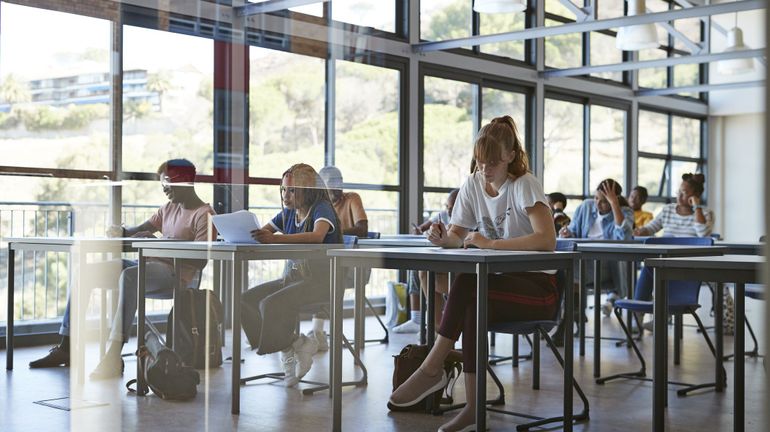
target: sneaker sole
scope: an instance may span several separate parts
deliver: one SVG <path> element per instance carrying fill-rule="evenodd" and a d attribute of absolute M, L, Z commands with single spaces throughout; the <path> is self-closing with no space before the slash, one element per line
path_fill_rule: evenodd
<path fill-rule="evenodd" d="M 388 404 L 399 408 L 409 407 L 414 405 L 418 403 L 434 392 L 439 390 L 443 388 L 447 385 L 448 380 L 445 373 L 442 371 L 442 380 L 424 392 L 418 397 L 414 400 L 409 402 L 403 403 L 396 403 L 391 400 L 389 400 Z"/>

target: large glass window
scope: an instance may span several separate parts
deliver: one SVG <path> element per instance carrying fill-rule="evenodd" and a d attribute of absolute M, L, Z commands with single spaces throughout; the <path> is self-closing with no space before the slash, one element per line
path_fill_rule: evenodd
<path fill-rule="evenodd" d="M 473 146 L 475 105 L 473 96 L 476 90 L 476 85 L 458 81 L 426 76 L 424 80 L 425 92 L 424 107 L 423 162 L 424 184 L 428 186 L 454 188 L 459 186 L 468 174 L 472 156 Z"/>
<path fill-rule="evenodd" d="M 495 34 L 523 30 L 525 27 L 525 19 L 526 15 L 523 13 L 515 14 L 480 14 L 479 20 L 480 24 L 480 35 Z M 486 44 L 480 46 L 480 51 L 484 53 L 492 54 L 512 58 L 518 60 L 524 60 L 525 52 L 525 41 L 511 41 L 502 43 Z"/>
<path fill-rule="evenodd" d="M 626 111 L 595 105 L 590 105 L 590 148 L 589 187 L 591 191 L 598 186 L 599 182 L 607 178 L 611 178 L 621 183 L 625 191 L 629 189 L 624 183 L 624 159 Z"/>
<path fill-rule="evenodd" d="M 391 69 L 344 61 L 336 61 L 335 136 L 335 165 L 342 171 L 345 182 L 352 183 L 383 184 L 394 185 L 398 184 L 399 102 L 399 72 Z"/>
<path fill-rule="evenodd" d="M 94 170 L 108 170 L 110 97 L 110 22 L 105 20 L 27 7 L 3 2 L 0 20 L 2 35 L 0 42 L 0 153 L 0 165 L 51 168 Z"/>
<path fill-rule="evenodd" d="M 324 165 L 324 137 L 325 63 L 322 59 L 255 47 L 250 47 L 249 130 L 249 174 L 253 177 L 279 178 L 284 171 L 294 164 L 302 162 L 319 169 Z"/>
<path fill-rule="evenodd" d="M 125 171 L 155 172 L 160 162 L 174 158 L 186 158 L 195 164 L 200 174 L 211 174 L 213 170 L 213 40 L 130 26 L 124 26 L 123 114 L 123 166 Z"/>
<path fill-rule="evenodd" d="M 332 18 L 337 21 L 353 24 L 366 27 L 371 27 L 390 32 L 395 32 L 395 20 L 396 0 L 334 0 L 332 3 Z"/>
<path fill-rule="evenodd" d="M 544 148 L 544 187 L 546 193 L 557 192 L 572 195 L 583 195 L 583 156 L 584 152 L 583 139 L 583 105 L 554 99 L 545 99 Z"/>
<path fill-rule="evenodd" d="M 701 131 L 702 121 L 698 119 L 648 111 L 640 109 L 639 116 L 639 135 L 638 184 L 647 187 L 651 197 L 657 197 L 660 202 L 676 195 L 682 174 L 700 172 L 704 171 L 705 162 L 702 157 Z"/>
<path fill-rule="evenodd" d="M 420 1 L 420 35 L 421 39 L 432 41 L 461 38 L 470 36 L 471 32 L 471 25 L 472 7 L 471 2 L 464 0 L 431 0 L 431 1 Z"/>

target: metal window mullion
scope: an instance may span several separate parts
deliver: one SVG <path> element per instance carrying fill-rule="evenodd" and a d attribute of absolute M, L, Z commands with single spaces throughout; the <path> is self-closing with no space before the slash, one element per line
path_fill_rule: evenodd
<path fill-rule="evenodd" d="M 668 114 L 667 118 L 668 122 L 667 133 L 667 141 L 668 145 L 667 152 L 667 158 L 668 180 L 669 178 L 668 184 L 667 197 L 671 197 L 673 190 L 673 162 L 672 158 L 673 154 L 673 142 L 672 144 L 673 136 L 672 130 L 673 124 L 673 114 Z"/>
<path fill-rule="evenodd" d="M 583 146 L 584 150 L 583 159 L 583 193 L 586 197 L 591 195 L 590 176 L 590 164 L 591 142 L 591 132 L 590 134 L 591 123 L 590 119 L 591 111 L 589 103 L 583 103 Z"/>

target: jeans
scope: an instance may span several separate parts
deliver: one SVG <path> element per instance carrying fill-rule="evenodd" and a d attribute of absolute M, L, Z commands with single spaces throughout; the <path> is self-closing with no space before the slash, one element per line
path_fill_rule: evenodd
<path fill-rule="evenodd" d="M 81 287 L 81 298 L 88 299 L 93 288 L 97 286 L 104 288 L 114 289 L 115 274 L 120 271 L 117 285 L 119 292 L 118 308 L 115 314 L 109 338 L 110 342 L 119 342 L 124 343 L 128 340 L 129 334 L 137 308 L 137 298 L 138 266 L 136 260 L 116 260 L 83 265 L 81 269 L 83 275 Z M 176 278 L 172 266 L 162 262 L 147 261 L 145 268 L 146 294 L 147 298 L 168 299 L 173 298 L 173 289 Z M 68 300 L 59 333 L 64 336 L 70 336 L 70 319 L 71 299 Z"/>

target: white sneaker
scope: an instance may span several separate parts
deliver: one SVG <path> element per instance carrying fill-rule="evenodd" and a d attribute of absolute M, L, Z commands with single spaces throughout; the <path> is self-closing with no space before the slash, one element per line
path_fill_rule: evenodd
<path fill-rule="evenodd" d="M 614 307 L 614 303 L 608 301 L 601 305 L 601 310 L 605 317 L 609 317 L 611 314 Z"/>
<path fill-rule="evenodd" d="M 315 338 L 310 338 L 304 335 L 300 335 L 298 339 L 293 344 L 297 364 L 296 367 L 296 375 L 298 379 L 303 378 L 308 372 L 312 366 L 313 360 L 312 356 L 318 351 L 318 344 Z"/>
<path fill-rule="evenodd" d="M 315 339 L 318 345 L 318 351 L 329 351 L 329 346 L 326 332 L 322 330 L 316 334 L 314 330 L 311 330 L 307 335 L 308 338 Z"/>
<path fill-rule="evenodd" d="M 416 323 L 410 319 L 403 323 L 391 329 L 394 333 L 419 333 L 420 329 L 420 324 Z"/>
<path fill-rule="evenodd" d="M 296 375 L 296 356 L 293 347 L 286 351 L 281 351 L 281 357 L 282 367 L 284 374 L 284 385 L 287 387 L 293 387 L 298 384 L 299 380 Z"/>
<path fill-rule="evenodd" d="M 606 303 L 602 304 L 601 309 L 605 317 L 609 317 L 614 309 L 614 304 L 618 297 L 613 291 L 606 296 Z"/>

